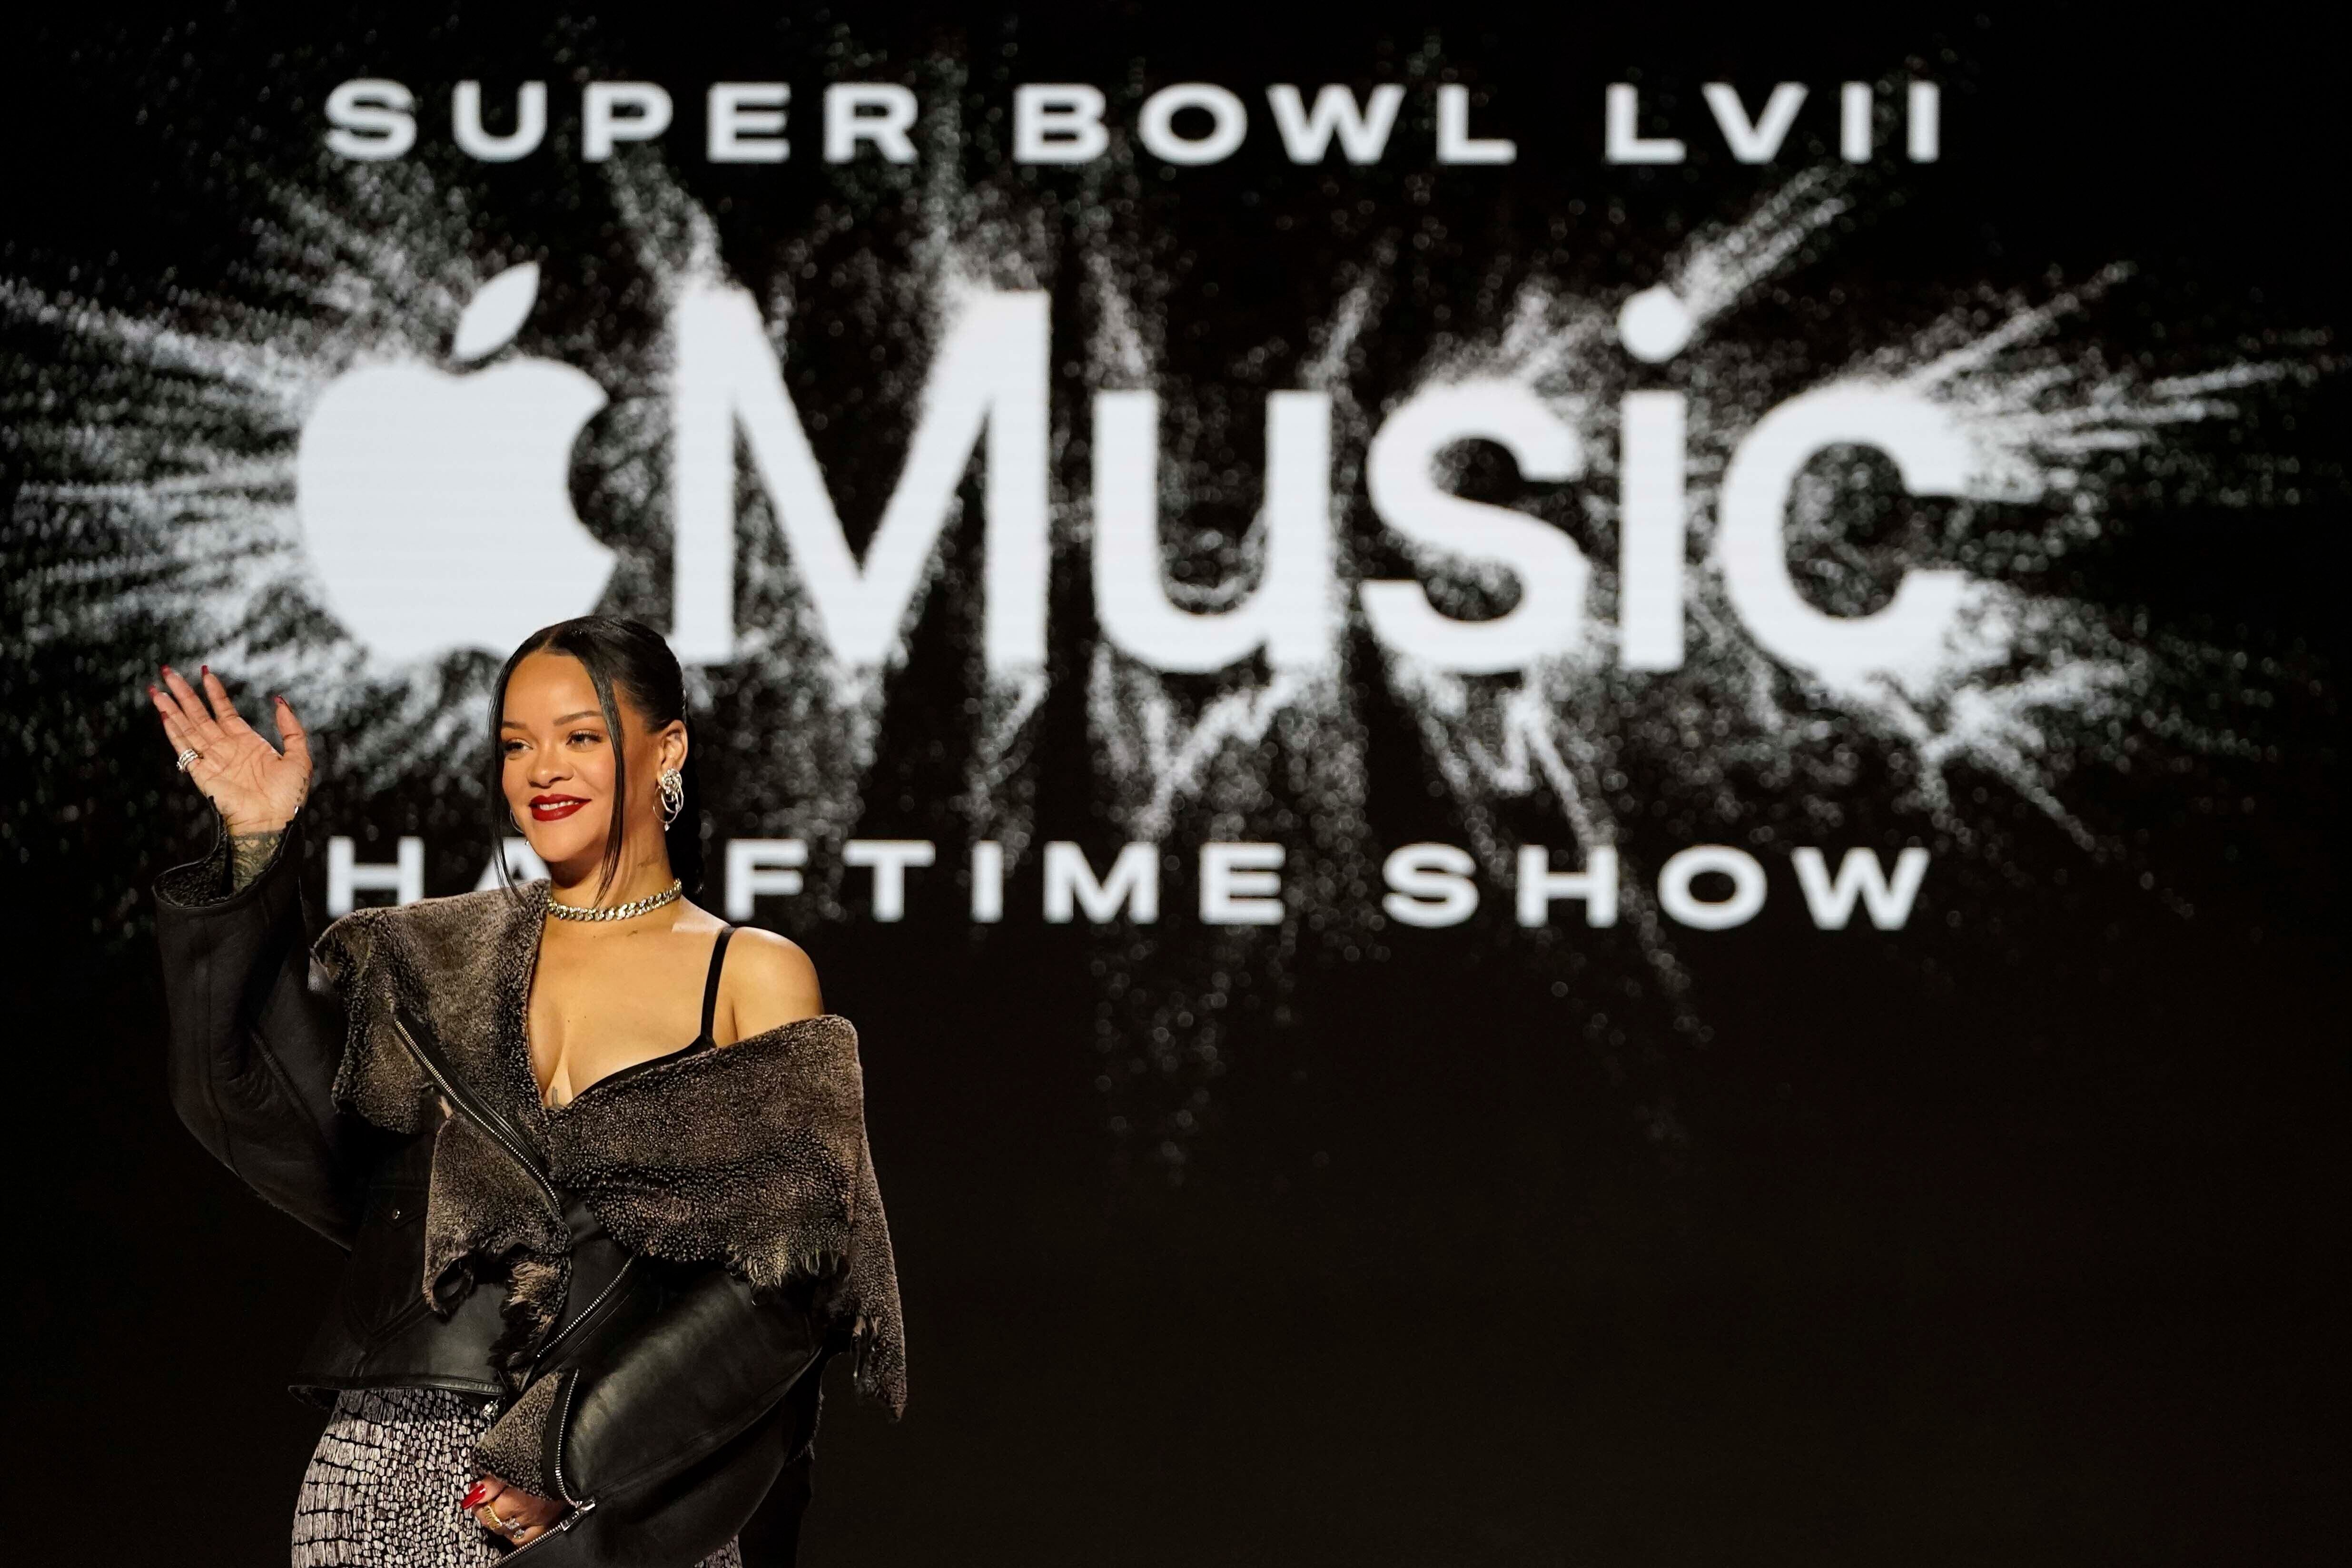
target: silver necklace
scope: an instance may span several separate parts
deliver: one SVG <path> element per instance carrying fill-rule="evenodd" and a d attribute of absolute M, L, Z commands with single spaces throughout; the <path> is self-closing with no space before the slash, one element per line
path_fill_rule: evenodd
<path fill-rule="evenodd" d="M 622 904 L 607 907 L 586 907 L 566 904 L 555 899 L 551 893 L 548 900 L 548 914 L 559 919 L 604 922 L 628 919 L 652 911 L 677 900 L 682 895 L 683 880 L 674 880 L 667 889 Z"/>

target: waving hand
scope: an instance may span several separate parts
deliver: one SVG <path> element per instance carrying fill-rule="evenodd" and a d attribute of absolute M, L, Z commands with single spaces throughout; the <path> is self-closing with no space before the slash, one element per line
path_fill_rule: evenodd
<path fill-rule="evenodd" d="M 281 831 L 292 821 L 306 796 L 313 769 L 305 733 L 283 695 L 273 699 L 274 717 L 284 746 L 282 753 L 240 716 L 219 677 L 204 669 L 201 693 L 168 665 L 162 669 L 164 685 L 147 688 L 170 743 L 181 758 L 183 769 L 219 811 L 233 837 Z"/>

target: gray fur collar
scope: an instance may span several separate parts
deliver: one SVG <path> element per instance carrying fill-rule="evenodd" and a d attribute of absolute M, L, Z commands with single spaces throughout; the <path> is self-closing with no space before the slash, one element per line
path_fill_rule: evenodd
<path fill-rule="evenodd" d="M 814 1281 L 821 1308 L 855 1343 L 859 1388 L 897 1415 L 906 1399 L 905 1348 L 889 1238 L 866 1136 L 856 1032 L 845 1019 L 824 1014 L 598 1085 L 553 1112 L 541 1105 L 529 1060 L 527 1009 L 548 895 L 543 881 L 513 894 L 496 891 L 356 912 L 331 926 L 314 951 L 345 998 L 349 1035 L 333 1091 L 339 1103 L 381 1128 L 415 1134 L 437 1126 L 425 1220 L 425 1295 L 446 1315 L 485 1274 L 507 1278 L 506 1331 L 493 1354 L 518 1384 L 538 1343 L 560 1314 L 569 1277 L 569 1230 L 530 1176 L 465 1117 L 444 1116 L 436 1090 L 392 1030 L 394 1000 L 404 998 L 428 1019 L 451 1065 L 471 1089 L 533 1139 L 558 1185 L 586 1201 L 614 1237 L 629 1249 L 678 1261 L 719 1260 L 763 1293 Z"/>

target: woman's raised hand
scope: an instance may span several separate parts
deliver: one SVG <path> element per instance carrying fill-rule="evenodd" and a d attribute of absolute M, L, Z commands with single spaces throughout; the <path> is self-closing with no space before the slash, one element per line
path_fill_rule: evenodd
<path fill-rule="evenodd" d="M 273 698 L 275 720 L 285 747 L 282 753 L 241 717 L 220 679 L 206 668 L 201 672 L 202 693 L 167 665 L 161 670 L 164 685 L 147 687 L 171 746 L 185 759 L 183 768 L 220 813 L 233 836 L 280 831 L 291 822 L 305 800 L 313 769 L 305 734 L 285 697 Z"/>

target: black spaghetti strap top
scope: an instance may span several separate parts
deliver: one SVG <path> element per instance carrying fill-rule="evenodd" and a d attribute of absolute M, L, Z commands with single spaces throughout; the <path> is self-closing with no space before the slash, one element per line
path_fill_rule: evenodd
<path fill-rule="evenodd" d="M 723 928 L 715 942 L 707 977 L 700 1019 L 700 1030 L 695 1040 L 681 1048 L 625 1066 L 593 1082 L 583 1093 L 690 1053 L 717 1048 L 712 1032 L 726 951 L 735 929 L 732 925 Z"/>
<path fill-rule="evenodd" d="M 712 1047 L 716 1043 L 712 1034 L 716 1006 L 719 997 L 725 955 L 735 928 L 730 925 L 723 928 L 716 939 L 708 972 L 701 1012 L 700 1030 L 696 1040 L 687 1047 L 687 1051 Z"/>

